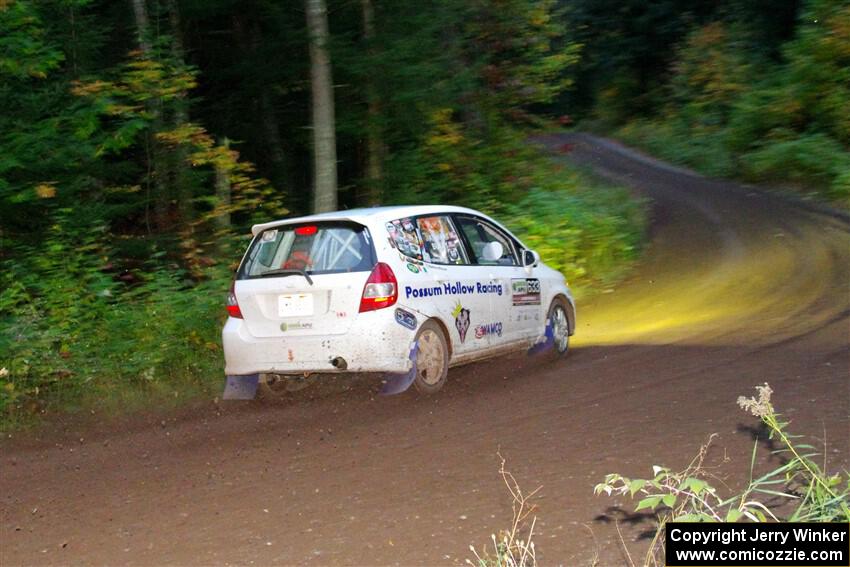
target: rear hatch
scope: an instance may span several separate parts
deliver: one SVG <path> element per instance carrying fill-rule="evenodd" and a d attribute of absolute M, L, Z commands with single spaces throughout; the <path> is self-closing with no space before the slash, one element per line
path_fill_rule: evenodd
<path fill-rule="evenodd" d="M 319 222 L 277 226 L 260 232 L 253 240 L 237 274 L 235 294 L 248 330 L 254 337 L 270 337 L 345 334 L 358 314 L 363 288 L 376 262 L 374 247 L 367 228 L 357 223 L 346 221 L 324 221 Z"/>

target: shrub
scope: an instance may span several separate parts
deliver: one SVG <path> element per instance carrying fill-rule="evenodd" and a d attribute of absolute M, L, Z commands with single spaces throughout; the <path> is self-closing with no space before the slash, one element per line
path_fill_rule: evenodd
<path fill-rule="evenodd" d="M 221 383 L 218 331 L 222 316 L 221 299 L 227 287 L 228 276 L 223 268 L 209 269 L 201 280 L 193 280 L 160 259 L 132 272 L 132 282 L 124 282 L 109 271 L 108 250 L 101 232 L 75 229 L 59 219 L 41 243 L 15 247 L 15 260 L 4 260 L 0 282 L 6 291 L 0 300 L 0 366 L 6 370 L 0 380 L 0 427 L 19 425 L 36 413 L 99 405 L 120 409 L 127 405 L 162 402 L 183 397 L 193 392 L 207 392 Z"/>
<path fill-rule="evenodd" d="M 702 447 L 696 458 L 683 471 L 675 472 L 663 466 L 653 466 L 653 478 L 633 479 L 615 473 L 606 476 L 604 482 L 596 485 L 594 492 L 641 498 L 634 511 L 651 510 L 656 512 L 657 530 L 645 557 L 644 565 L 664 564 L 662 538 L 665 525 L 673 521 L 727 522 L 746 521 L 758 522 L 773 521 L 802 521 L 815 522 L 850 521 L 850 474 L 829 474 L 812 459 L 815 455 L 812 446 L 799 441 L 800 437 L 789 433 L 787 427 L 788 423 L 781 420 L 771 403 L 772 390 L 767 383 L 757 388 L 758 396 L 751 398 L 738 397 L 738 403 L 741 408 L 758 417 L 769 432 L 769 438 L 777 440 L 781 448 L 773 452 L 785 461 L 781 466 L 753 480 L 752 468 L 755 462 L 757 441 L 752 454 L 750 481 L 742 493 L 724 496 L 706 480 L 707 475 L 702 465 L 707 451 L 708 444 Z M 777 497 L 786 502 L 796 503 L 789 513 L 784 513 L 785 507 L 771 503 Z"/>
<path fill-rule="evenodd" d="M 689 125 L 682 117 L 674 115 L 654 120 L 638 120 L 624 126 L 616 132 L 616 136 L 631 144 L 646 150 L 651 154 L 675 164 L 687 166 L 710 176 L 730 176 L 736 173 L 735 161 L 727 146 L 727 133 L 724 129 L 704 124 Z"/>
<path fill-rule="evenodd" d="M 838 199 L 847 198 L 850 194 L 843 189 L 841 180 L 850 169 L 850 154 L 835 140 L 823 134 L 816 133 L 797 137 L 790 135 L 784 139 L 766 142 L 758 148 L 743 155 L 742 162 L 744 171 L 749 177 L 759 180 L 786 180 L 804 185 L 826 187 L 826 193 L 833 198 Z"/>
<path fill-rule="evenodd" d="M 609 284 L 624 275 L 640 250 L 645 220 L 642 204 L 632 199 L 624 189 L 598 186 L 576 174 L 573 178 L 574 188 L 550 189 L 534 188 L 520 201 L 506 210 L 506 223 L 529 246 L 537 251 L 548 265 L 562 272 L 578 291 Z"/>
<path fill-rule="evenodd" d="M 555 163 L 528 143 L 526 134 L 492 121 L 483 139 L 453 118 L 451 112 L 444 110 L 433 114 L 429 133 L 422 147 L 397 160 L 391 170 L 399 190 L 393 202 L 448 203 L 477 208 L 500 219 L 528 245 L 537 250 L 544 261 L 564 273 L 572 285 L 580 289 L 607 284 L 622 276 L 639 251 L 645 228 L 644 204 L 624 190 L 594 183 L 589 176 Z"/>
<path fill-rule="evenodd" d="M 505 485 L 512 497 L 512 519 L 510 528 L 500 531 L 498 537 L 492 533 L 493 551 L 489 551 L 487 546 L 483 546 L 480 552 L 470 544 L 469 548 L 476 560 L 466 559 L 466 564 L 481 567 L 533 567 L 537 565 L 535 546 L 533 541 L 536 516 L 532 515 L 536 508 L 530 501 L 541 487 L 527 494 L 523 492 L 514 475 L 505 469 L 505 459 L 499 454 L 501 461 L 499 472 Z"/>

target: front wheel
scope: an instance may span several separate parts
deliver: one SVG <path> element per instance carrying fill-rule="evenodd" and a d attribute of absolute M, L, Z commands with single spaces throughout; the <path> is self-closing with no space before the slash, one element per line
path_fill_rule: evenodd
<path fill-rule="evenodd" d="M 569 349 L 570 336 L 566 302 L 561 298 L 556 298 L 552 303 L 549 310 L 548 319 L 548 324 L 551 325 L 552 332 L 553 346 L 552 350 L 555 358 L 560 358 L 566 355 Z"/>
<path fill-rule="evenodd" d="M 447 377 L 449 357 L 446 338 L 440 326 L 433 321 L 426 321 L 420 328 L 415 339 L 418 344 L 418 351 L 416 355 L 416 373 L 413 384 L 420 393 L 433 394 L 440 390 L 445 384 Z"/>

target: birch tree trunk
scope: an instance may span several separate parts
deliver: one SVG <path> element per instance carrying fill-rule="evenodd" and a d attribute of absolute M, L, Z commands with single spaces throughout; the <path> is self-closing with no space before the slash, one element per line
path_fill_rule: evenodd
<path fill-rule="evenodd" d="M 367 79 L 366 89 L 368 110 L 366 180 L 367 184 L 366 201 L 371 206 L 378 205 L 381 199 L 380 192 L 383 175 L 383 163 L 384 149 L 380 121 L 380 103 L 373 77 L 370 73 Z M 375 35 L 374 18 L 374 12 L 372 0 L 361 0 L 363 23 L 363 32 L 370 55 L 375 54 L 372 44 Z"/>
<path fill-rule="evenodd" d="M 305 0 L 307 25 L 310 38 L 309 48 L 311 67 L 314 167 L 314 211 L 318 213 L 337 210 L 337 163 L 335 133 L 334 100 L 330 57 L 327 50 L 328 34 L 327 11 L 325 0 Z"/>

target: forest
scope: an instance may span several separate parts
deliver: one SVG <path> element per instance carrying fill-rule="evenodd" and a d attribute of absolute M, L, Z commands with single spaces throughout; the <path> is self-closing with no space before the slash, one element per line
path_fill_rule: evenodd
<path fill-rule="evenodd" d="M 850 2 L 835 0 L 614 1 L 610 0 L 278 0 L 0 0 L 0 423 L 16 426 L 46 412 L 99 408 L 105 410 L 176 404 L 217 391 L 222 381 L 219 335 L 226 290 L 254 222 L 336 208 L 411 203 L 460 203 L 498 216 L 584 294 L 601 289 L 622 277 L 640 252 L 649 219 L 645 202 L 542 153 L 531 141 L 535 134 L 568 126 L 603 133 L 704 173 L 767 183 L 846 207 L 850 195 Z"/>

